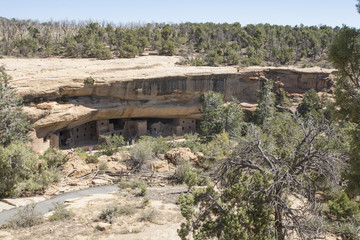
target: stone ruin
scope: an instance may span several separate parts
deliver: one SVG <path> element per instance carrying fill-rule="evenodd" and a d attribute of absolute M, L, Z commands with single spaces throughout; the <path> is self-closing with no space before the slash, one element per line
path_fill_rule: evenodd
<path fill-rule="evenodd" d="M 130 140 L 135 140 L 145 135 L 154 137 L 163 136 L 163 137 L 170 136 L 183 136 L 184 134 L 196 132 L 198 127 L 198 121 L 194 119 L 176 118 L 178 119 L 110 119 L 91 121 L 75 127 L 62 129 L 45 137 L 44 142 L 55 148 L 66 149 L 80 147 L 87 147 L 97 145 L 101 140 L 101 136 L 105 135 L 118 135 L 123 136 L 125 141 Z"/>

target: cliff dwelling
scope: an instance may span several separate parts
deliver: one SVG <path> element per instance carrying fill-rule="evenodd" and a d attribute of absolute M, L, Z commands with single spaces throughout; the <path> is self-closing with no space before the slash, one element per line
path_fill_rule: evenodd
<path fill-rule="evenodd" d="M 78 147 L 91 146 L 97 145 L 101 140 L 101 136 L 112 135 L 116 135 L 123 136 L 124 140 L 130 142 L 135 141 L 142 136 L 149 136 L 156 137 L 161 136 L 165 137 L 170 136 L 183 136 L 184 134 L 197 132 L 198 120 L 194 119 L 176 118 L 178 119 L 161 119 L 151 118 L 149 119 L 111 119 L 92 121 L 72 128 L 62 129 L 54 133 L 49 134 L 49 137 L 45 137 L 45 141 L 50 141 L 50 146 L 56 148 L 65 149 Z"/>
<path fill-rule="evenodd" d="M 225 101 L 236 98 L 244 109 L 256 109 L 257 94 L 262 82 L 269 80 L 279 83 L 287 93 L 299 97 L 308 90 L 312 88 L 319 92 L 332 86 L 332 74 L 333 70 L 316 68 L 312 69 L 292 68 L 261 67 L 245 68 L 238 71 L 236 67 L 201 67 L 176 65 L 180 57 L 146 56 L 129 60 L 123 59 L 114 59 L 105 61 L 89 59 L 74 60 L 70 59 L 0 59 L 0 64 L 6 64 L 7 73 L 12 76 L 11 84 L 17 90 L 17 94 L 23 98 L 25 105 L 23 110 L 29 117 L 33 125 L 32 140 L 32 146 L 35 152 L 42 153 L 49 147 L 55 147 L 66 149 L 81 146 L 92 146 L 98 144 L 102 135 L 122 135 L 126 141 L 146 135 L 153 136 L 179 136 L 198 131 L 201 117 L 201 98 L 204 93 L 211 90 L 223 93 Z M 92 85 L 84 84 L 84 79 L 91 76 L 96 80 Z"/>

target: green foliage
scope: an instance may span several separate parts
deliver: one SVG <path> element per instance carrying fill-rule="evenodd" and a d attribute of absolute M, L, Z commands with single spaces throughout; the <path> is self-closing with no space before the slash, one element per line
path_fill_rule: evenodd
<path fill-rule="evenodd" d="M 74 149 L 74 153 L 79 157 L 86 162 L 90 161 L 89 160 L 89 156 L 86 151 L 79 147 L 78 147 Z"/>
<path fill-rule="evenodd" d="M 44 222 L 43 216 L 35 210 L 35 204 L 31 204 L 19 209 L 16 215 L 6 223 L 6 227 L 15 229 L 18 228 L 25 228 L 34 226 L 40 224 Z"/>
<path fill-rule="evenodd" d="M 270 122 L 274 116 L 275 112 L 275 96 L 273 92 L 272 93 L 273 83 L 272 81 L 266 81 L 260 89 L 260 90 L 258 94 L 258 106 L 254 114 L 253 122 L 257 124 L 257 125 L 261 125 L 265 124 L 266 126 L 266 122 Z"/>
<path fill-rule="evenodd" d="M 139 196 L 144 197 L 146 195 L 147 191 L 147 185 L 142 182 L 138 181 L 135 181 L 130 184 L 130 185 L 132 189 L 137 189 L 139 190 L 136 195 Z"/>
<path fill-rule="evenodd" d="M 19 52 L 19 54 L 26 57 L 35 55 L 37 52 L 39 48 L 39 41 L 36 39 L 30 37 L 28 38 L 22 38 L 14 42 L 16 43 L 14 44 Z"/>
<path fill-rule="evenodd" d="M 351 220 L 356 220 L 356 222 L 360 222 L 360 215 L 359 204 L 353 200 L 350 200 L 345 192 L 342 192 L 337 198 L 332 201 L 330 199 L 327 204 L 329 208 L 329 210 L 328 214 L 336 219 L 337 221 L 344 222 Z"/>
<path fill-rule="evenodd" d="M 95 79 L 94 78 L 90 76 L 90 77 L 85 78 L 84 82 L 84 86 L 93 86 L 95 82 Z"/>
<path fill-rule="evenodd" d="M 8 146 L 11 142 L 16 141 L 25 141 L 29 140 L 27 134 L 30 129 L 30 125 L 26 117 L 22 111 L 22 100 L 15 96 L 15 92 L 13 90 L 9 85 L 10 76 L 7 75 L 4 68 L 0 66 L 0 144 L 3 146 Z"/>
<path fill-rule="evenodd" d="M 302 103 L 298 106 L 297 110 L 300 114 L 304 116 L 314 111 L 320 111 L 318 110 L 322 109 L 322 104 L 320 99 L 317 93 L 314 89 L 311 89 L 305 93 L 304 96 Z"/>
<path fill-rule="evenodd" d="M 5 147 L 0 146 L 0 197 L 5 197 L 25 195 L 35 193 L 43 190 L 49 184 L 59 180 L 61 176 L 60 172 L 57 168 L 57 163 L 52 162 L 54 159 L 49 160 L 46 158 L 41 157 L 39 162 L 35 154 L 31 149 L 20 142 L 13 142 L 9 146 Z"/>
<path fill-rule="evenodd" d="M 182 194 L 178 201 L 180 205 L 181 212 L 187 221 L 187 223 L 182 224 L 181 229 L 177 231 L 183 240 L 190 230 L 189 223 L 198 217 L 199 221 L 192 222 L 192 231 L 195 239 L 273 239 L 273 234 L 272 227 L 273 221 L 271 208 L 266 202 L 266 196 L 262 193 L 253 198 L 253 193 L 259 191 L 264 187 L 269 186 L 269 178 L 263 176 L 258 172 L 253 172 L 253 176 L 245 175 L 231 175 L 229 185 L 225 185 L 220 189 L 223 191 L 221 195 L 211 187 L 203 188 L 195 190 L 193 194 Z"/>
<path fill-rule="evenodd" d="M 226 131 L 231 135 L 236 134 L 240 131 L 243 126 L 243 113 L 237 101 L 233 100 L 227 103 L 223 102 L 223 95 L 216 92 L 210 91 L 203 94 L 202 113 L 202 119 L 200 128 L 201 130 L 201 135 L 205 137 L 208 140 L 212 139 L 213 136 L 222 132 L 222 131 Z"/>
<path fill-rule="evenodd" d="M 190 220 L 192 217 L 194 213 L 195 209 L 194 210 L 193 205 L 195 202 L 194 197 L 192 194 L 188 193 L 181 193 L 179 197 L 177 202 L 180 206 L 180 210 L 182 215 L 186 220 Z"/>
<path fill-rule="evenodd" d="M 118 207 L 117 211 L 118 215 L 129 216 L 135 214 L 137 211 L 135 206 L 133 205 L 126 205 Z"/>
<path fill-rule="evenodd" d="M 139 170 L 140 170 L 142 166 L 145 162 L 153 159 L 154 155 L 153 149 L 153 145 L 151 141 L 143 140 L 140 139 L 137 144 L 136 144 L 130 149 L 131 159 L 131 163 L 134 169 Z"/>
<path fill-rule="evenodd" d="M 118 185 L 119 188 L 122 189 L 130 188 L 131 187 L 130 183 L 126 182 L 119 182 Z"/>
<path fill-rule="evenodd" d="M 161 42 L 161 45 L 160 54 L 164 55 L 171 56 L 175 54 L 175 43 L 173 41 L 169 40 L 165 41 L 165 40 Z"/>
<path fill-rule="evenodd" d="M 110 156 L 114 153 L 119 151 L 121 147 L 125 146 L 125 142 L 123 136 L 119 135 L 110 135 L 108 136 L 102 135 L 100 136 L 103 140 L 103 142 L 99 147 L 99 149 L 102 153 L 107 155 Z"/>
<path fill-rule="evenodd" d="M 101 220 L 111 223 L 115 220 L 116 217 L 121 216 L 129 216 L 135 214 L 136 212 L 137 211 L 135 206 L 133 205 L 126 205 L 122 206 L 112 205 L 107 205 L 105 209 L 104 208 L 98 217 Z"/>
<path fill-rule="evenodd" d="M 54 204 L 55 206 L 53 214 L 49 217 L 49 221 L 53 222 L 54 221 L 58 221 L 67 220 L 71 219 L 74 215 L 74 213 L 70 210 L 66 209 L 64 203 L 61 203 L 59 202 Z"/>
<path fill-rule="evenodd" d="M 181 199 L 181 209 L 186 220 L 178 231 L 180 238 L 185 239 L 190 230 L 195 239 L 275 239 L 283 239 L 287 238 L 286 226 L 294 226 L 294 221 L 300 224 L 298 229 L 303 238 L 311 237 L 324 226 L 320 223 L 305 230 L 304 217 L 314 213 L 306 212 L 296 213 L 287 211 L 291 208 L 287 195 L 292 194 L 307 197 L 309 203 L 316 198 L 316 194 L 320 187 L 326 184 L 327 189 L 337 186 L 345 167 L 346 156 L 344 154 L 346 147 L 343 143 L 347 139 L 341 136 L 346 133 L 339 126 L 310 112 L 306 118 L 300 118 L 287 112 L 279 113 L 274 112 L 266 127 L 258 127 L 254 125 L 249 125 L 243 129 L 243 133 L 227 140 L 219 135 L 219 143 L 209 146 L 221 145 L 221 141 L 227 150 L 224 154 L 224 158 L 218 160 L 219 167 L 215 172 L 216 185 L 205 188 L 192 188 L 191 194 L 192 198 Z M 192 177 L 196 174 L 188 174 L 191 186 L 195 185 Z M 188 165 L 183 172 L 192 171 Z"/>
<path fill-rule="evenodd" d="M 291 101 L 286 95 L 286 91 L 282 89 L 281 89 L 279 94 L 278 95 L 276 100 L 276 104 L 282 106 L 291 106 Z"/>
<path fill-rule="evenodd" d="M 37 172 L 38 168 L 37 159 L 35 154 L 27 147 L 23 143 L 15 142 L 6 147 L 0 146 L 0 197 L 12 196 L 14 194 L 18 184 L 24 181 L 31 179 L 32 175 Z"/>
<path fill-rule="evenodd" d="M 359 92 L 360 88 L 360 82 L 358 77 L 360 73 L 360 31 L 354 28 L 343 27 L 339 32 L 332 44 L 329 51 L 329 59 L 338 70 L 335 89 L 335 106 L 337 110 L 337 116 L 342 120 L 348 121 L 355 124 L 356 128 L 352 132 L 352 140 L 350 152 L 350 160 L 349 162 L 350 168 L 346 175 L 346 177 L 349 181 L 347 192 L 353 195 L 360 193 L 360 143 L 360 123 L 358 115 L 359 111 L 360 96 Z"/>
<path fill-rule="evenodd" d="M 188 191 L 190 191 L 193 187 L 197 185 L 199 181 L 199 177 L 197 173 L 194 171 L 187 171 L 185 172 L 184 181 L 185 183 L 188 187 Z"/>
<path fill-rule="evenodd" d="M 121 46 L 119 57 L 126 58 L 133 58 L 139 54 L 138 49 L 137 47 L 129 44 L 125 44 Z"/>
<path fill-rule="evenodd" d="M 41 159 L 45 161 L 48 167 L 52 167 L 56 168 L 62 165 L 68 161 L 69 157 L 61 152 L 61 151 L 55 148 L 48 148 L 44 153 L 43 155 L 39 157 Z"/>
<path fill-rule="evenodd" d="M 157 222 L 157 219 L 159 215 L 159 212 L 155 209 L 146 209 L 142 214 L 140 218 L 140 221 L 143 221 L 155 223 Z"/>
<path fill-rule="evenodd" d="M 320 61 L 327 62 L 326 55 L 331 43 L 339 28 L 332 28 L 328 26 L 285 26 L 262 24 L 242 26 L 238 23 L 229 24 L 199 23 L 163 24 L 154 23 L 145 25 L 117 26 L 112 25 L 102 26 L 98 23 L 92 22 L 86 25 L 60 22 L 49 22 L 44 25 L 36 21 L 10 19 L 2 18 L 0 22 L 6 32 L 11 33 L 0 44 L 0 52 L 4 55 L 27 56 L 58 56 L 109 59 L 115 56 L 130 58 L 137 56 L 147 49 L 156 50 L 162 55 L 186 54 L 188 59 L 194 59 L 194 55 L 199 57 L 194 61 L 189 61 L 190 64 L 199 65 L 235 65 L 240 63 L 244 66 L 266 64 L 276 65 L 281 64 L 294 64 L 304 62 L 310 65 Z"/>
<path fill-rule="evenodd" d="M 329 231 L 332 232 L 343 239 L 354 240 L 359 240 L 360 238 L 360 227 L 355 223 L 347 222 L 345 223 L 340 223 L 330 228 Z"/>

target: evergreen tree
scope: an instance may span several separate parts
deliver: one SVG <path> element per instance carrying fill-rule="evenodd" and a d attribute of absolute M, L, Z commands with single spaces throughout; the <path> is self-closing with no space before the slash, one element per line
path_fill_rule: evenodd
<path fill-rule="evenodd" d="M 271 81 L 265 81 L 260 89 L 258 93 L 258 106 L 254 114 L 254 123 L 258 125 L 262 125 L 266 123 L 267 121 L 271 121 L 273 119 L 275 112 L 275 95 L 272 91 L 273 86 L 273 82 Z"/>
<path fill-rule="evenodd" d="M 356 126 L 352 133 L 353 140 L 352 141 L 350 155 L 350 169 L 347 175 L 349 182 L 348 189 L 349 193 L 357 194 L 360 193 L 360 120 L 359 116 L 360 108 L 360 31 L 354 28 L 343 27 L 338 34 L 330 48 L 329 54 L 329 58 L 338 71 L 335 89 L 335 104 L 338 110 L 338 116 L 343 120 L 349 121 L 355 124 Z"/>
<path fill-rule="evenodd" d="M 238 102 L 234 100 L 227 103 L 225 103 L 223 99 L 223 95 L 216 92 L 210 91 L 203 94 L 202 114 L 201 129 L 201 134 L 208 140 L 212 139 L 213 136 L 220 133 L 224 131 L 231 134 L 236 132 L 242 127 L 243 119 L 243 113 L 240 107 Z"/>
<path fill-rule="evenodd" d="M 23 141 L 28 140 L 27 134 L 30 128 L 30 125 L 25 116 L 22 112 L 22 101 L 17 97 L 12 89 L 9 84 L 10 77 L 6 74 L 4 68 L 0 66 L 0 144 L 4 146 L 8 145 L 12 142 L 16 140 Z"/>
<path fill-rule="evenodd" d="M 300 114 L 304 116 L 309 113 L 313 111 L 317 111 L 321 109 L 322 107 L 321 101 L 316 91 L 312 88 L 304 94 L 304 97 L 302 103 L 298 106 L 297 110 Z"/>

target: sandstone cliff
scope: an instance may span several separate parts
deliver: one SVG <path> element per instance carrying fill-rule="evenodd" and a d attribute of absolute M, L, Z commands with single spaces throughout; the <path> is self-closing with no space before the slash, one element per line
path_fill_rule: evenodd
<path fill-rule="evenodd" d="M 118 59 L 106 61 L 83 59 L 18 59 L 10 58 L 0 59 L 0 64 L 4 64 L 8 72 L 13 78 L 11 83 L 16 89 L 19 95 L 23 97 L 26 104 L 24 110 L 31 118 L 38 138 L 46 137 L 50 133 L 66 128 L 71 128 L 89 121 L 116 118 L 200 118 L 201 95 L 205 92 L 211 90 L 223 93 L 228 101 L 233 97 L 244 103 L 255 104 L 258 89 L 262 80 L 270 79 L 280 82 L 288 93 L 303 93 L 311 87 L 319 91 L 331 87 L 331 70 L 313 69 L 279 68 L 247 68 L 238 70 L 234 67 L 199 67 L 179 66 L 174 64 L 180 59 L 173 57 L 147 56 L 134 59 Z M 83 80 L 90 75 L 96 79 L 94 86 L 84 86 Z"/>

